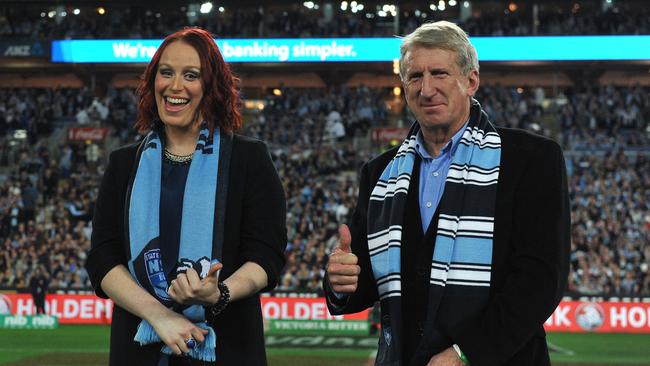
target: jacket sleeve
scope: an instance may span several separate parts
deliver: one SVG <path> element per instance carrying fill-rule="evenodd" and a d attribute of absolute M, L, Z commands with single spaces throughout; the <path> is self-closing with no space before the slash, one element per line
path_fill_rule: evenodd
<path fill-rule="evenodd" d="M 251 145 L 247 161 L 241 232 L 240 255 L 244 262 L 251 261 L 261 266 L 267 274 L 268 286 L 261 291 L 270 291 L 277 285 L 281 271 L 285 263 L 284 253 L 287 243 L 286 218 L 286 202 L 284 190 L 267 148 L 263 142 L 259 141 Z"/>
<path fill-rule="evenodd" d="M 356 207 L 353 213 L 349 226 L 352 238 L 351 247 L 352 252 L 358 257 L 358 263 L 361 269 L 357 290 L 352 294 L 346 296 L 338 297 L 333 293 L 327 275 L 323 281 L 323 288 L 325 292 L 328 307 L 331 314 L 336 315 L 359 312 L 371 307 L 378 298 L 377 290 L 373 275 L 368 251 L 367 236 L 367 209 L 371 187 L 370 183 L 368 164 L 364 164 L 360 172 L 359 194 Z"/>
<path fill-rule="evenodd" d="M 117 151 L 110 154 L 107 168 L 103 177 L 97 199 L 92 224 L 91 247 L 86 264 L 86 269 L 96 294 L 103 299 L 109 297 L 101 288 L 101 282 L 105 275 L 114 267 L 120 264 L 127 265 L 126 253 L 124 253 L 124 216 L 125 186 L 118 181 L 119 163 L 120 159 L 117 155 Z"/>
<path fill-rule="evenodd" d="M 565 289 L 569 266 L 570 230 L 570 213 L 565 163 L 561 149 L 555 142 L 545 140 L 534 146 L 515 190 L 512 206 L 512 232 L 510 236 L 511 245 L 506 262 L 509 268 L 502 286 L 491 297 L 483 313 L 477 318 L 466 320 L 462 325 L 451 331 L 452 341 L 457 343 L 473 365 L 499 365 L 507 361 L 530 340 L 557 306 Z"/>

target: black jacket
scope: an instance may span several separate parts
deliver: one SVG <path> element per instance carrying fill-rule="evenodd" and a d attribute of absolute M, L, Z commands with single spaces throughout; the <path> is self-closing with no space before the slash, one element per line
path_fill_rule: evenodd
<path fill-rule="evenodd" d="M 226 208 L 224 246 L 220 279 L 226 279 L 245 262 L 250 261 L 257 263 L 267 272 L 268 285 L 265 291 L 274 288 L 284 264 L 284 250 L 286 246 L 286 205 L 283 189 L 264 142 L 236 135 L 233 140 Z M 100 286 L 102 279 L 117 264 L 127 265 L 124 232 L 125 195 L 135 160 L 137 145 L 130 145 L 112 152 L 100 189 L 93 220 L 92 245 L 86 265 L 91 281 L 98 296 L 108 298 Z M 218 316 L 213 325 L 217 336 L 217 365 L 266 365 L 266 361 L 260 300 L 258 294 L 232 303 Z M 142 347 L 132 341 L 140 319 L 115 304 L 112 321 L 110 355 L 110 365 L 121 365 L 154 366 L 161 346 L 157 345 Z"/>
<path fill-rule="evenodd" d="M 553 141 L 521 130 L 498 128 L 502 149 L 496 202 L 491 284 L 488 304 L 478 317 L 464 319 L 463 314 L 449 310 L 444 313 L 459 317 L 457 327 L 441 330 L 450 341 L 447 347 L 457 343 L 473 365 L 550 365 L 543 323 L 552 313 L 562 297 L 568 274 L 570 214 L 565 165 L 561 148 Z M 445 348 L 416 353 L 416 349 L 423 331 L 422 325 L 426 319 L 430 269 L 438 218 L 437 212 L 427 232 L 423 235 L 418 200 L 418 178 L 411 180 L 403 229 L 401 265 L 402 270 L 403 336 L 403 365 L 424 365 L 434 355 Z M 361 269 L 358 289 L 343 306 L 337 306 L 329 287 L 325 285 L 330 313 L 337 314 L 357 312 L 371 306 L 378 300 L 377 291 L 370 264 L 367 243 L 367 209 L 370 194 L 381 174 L 396 152 L 395 147 L 364 165 L 361 172 L 358 203 L 350 225 L 352 236 L 352 251 L 358 256 Z M 413 176 L 419 177 L 419 164 L 415 164 Z"/>

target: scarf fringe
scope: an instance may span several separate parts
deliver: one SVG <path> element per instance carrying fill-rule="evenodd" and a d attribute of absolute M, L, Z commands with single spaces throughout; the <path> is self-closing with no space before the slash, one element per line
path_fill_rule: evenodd
<path fill-rule="evenodd" d="M 216 361 L 216 354 L 215 350 L 216 346 L 216 334 L 213 329 L 205 322 L 202 322 L 194 324 L 201 328 L 209 331 L 205 338 L 204 342 L 197 344 L 194 349 L 190 349 L 187 355 L 192 358 L 197 360 L 213 362 Z M 142 346 L 150 344 L 162 342 L 162 341 L 151 325 L 146 320 L 142 320 L 138 327 L 134 340 Z M 173 353 L 171 349 L 165 344 L 161 349 L 162 354 L 172 355 Z"/>

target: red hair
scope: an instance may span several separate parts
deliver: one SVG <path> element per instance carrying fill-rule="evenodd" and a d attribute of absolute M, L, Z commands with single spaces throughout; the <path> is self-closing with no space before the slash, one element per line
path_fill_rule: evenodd
<path fill-rule="evenodd" d="M 216 127 L 227 133 L 238 130 L 242 124 L 240 95 L 237 85 L 239 81 L 223 58 L 211 34 L 203 29 L 193 27 L 185 28 L 167 36 L 157 50 L 141 76 L 141 80 L 136 92 L 139 98 L 138 111 L 138 117 L 135 123 L 135 128 L 143 135 L 155 127 L 156 120 L 160 120 L 155 99 L 154 84 L 161 56 L 166 47 L 177 41 L 182 41 L 193 47 L 198 53 L 201 64 L 201 80 L 203 91 L 203 96 L 198 111 L 203 116 L 211 135 Z"/>

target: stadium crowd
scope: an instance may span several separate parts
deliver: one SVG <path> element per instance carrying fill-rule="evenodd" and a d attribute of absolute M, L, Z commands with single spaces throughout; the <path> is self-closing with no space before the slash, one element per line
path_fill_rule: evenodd
<path fill-rule="evenodd" d="M 650 296 L 650 163 L 647 156 L 650 149 L 646 128 L 650 119 L 650 90 L 646 87 L 604 87 L 582 91 L 566 90 L 559 96 L 548 98 L 542 88 L 483 86 L 476 96 L 497 125 L 523 128 L 559 137 L 564 142 L 572 204 L 572 266 L 568 291 L 578 294 L 601 294 Z M 77 104 L 55 115 L 113 127 L 113 138 L 121 143 L 132 142 L 135 136 L 125 121 L 133 120 L 135 98 L 130 90 L 110 89 L 103 99 L 92 98 L 85 90 L 0 89 L 0 108 L 19 119 L 20 123 L 0 121 L 5 133 L 0 141 L 0 176 L 0 287 L 26 287 L 37 266 L 42 266 L 49 275 L 52 288 L 83 289 L 90 285 L 83 266 L 88 248 L 92 208 L 103 167 L 94 157 L 98 153 L 82 142 L 66 142 L 49 149 L 45 134 L 18 145 L 10 137 L 17 126 L 27 126 L 40 116 L 35 112 L 39 103 L 57 109 L 51 101 L 63 99 Z M 369 128 L 384 123 L 390 117 L 385 101 L 391 91 L 363 87 L 312 90 L 283 88 L 278 96 L 271 93 L 263 100 L 264 108 L 249 114 L 243 133 L 267 141 L 287 195 L 287 226 L 289 242 L 286 253 L 287 263 L 278 291 L 319 291 L 326 257 L 335 244 L 338 224 L 346 222 L 354 207 L 357 169 L 377 150 L 358 145 Z M 547 121 L 556 116 L 556 131 Z"/>
<path fill-rule="evenodd" d="M 605 34 L 650 34 L 650 11 L 640 2 L 622 3 L 603 9 L 602 2 L 593 0 L 576 3 L 560 2 L 541 4 L 537 11 L 537 20 L 533 21 L 532 4 L 523 4 L 511 9 L 504 3 L 472 4 L 472 11 L 461 17 L 461 1 L 451 2 L 446 7 L 433 9 L 418 2 L 403 2 L 400 8 L 384 9 L 387 4 L 369 3 L 362 8 L 338 2 L 333 4 L 331 11 L 324 11 L 326 5 L 311 2 L 288 4 L 250 5 L 211 7 L 206 15 L 197 7 L 160 5 L 150 8 L 139 6 L 115 6 L 103 8 L 81 7 L 77 12 L 71 7 L 7 7 L 0 11 L 0 38 L 62 39 L 133 38 L 160 38 L 188 24 L 204 27 L 219 37 L 250 38 L 267 37 L 347 37 L 354 36 L 375 37 L 409 33 L 425 21 L 448 20 L 457 22 L 472 36 L 582 35 Z M 395 27 L 395 19 L 399 15 L 398 32 Z"/>

